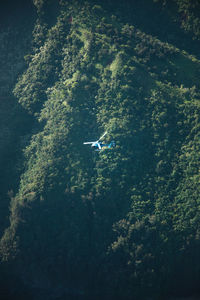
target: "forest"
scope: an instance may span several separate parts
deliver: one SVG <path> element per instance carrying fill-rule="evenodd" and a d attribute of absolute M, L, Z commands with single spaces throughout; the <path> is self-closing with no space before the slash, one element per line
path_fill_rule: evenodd
<path fill-rule="evenodd" d="M 7 1 L 3 0 L 0 5 L 0 239 L 0 300 L 151 300 L 200 299 L 200 73 L 200 0 L 29 0 Z M 117 147 L 95 151 L 82 142 L 96 140 L 106 131 L 105 142 L 115 141 Z"/>

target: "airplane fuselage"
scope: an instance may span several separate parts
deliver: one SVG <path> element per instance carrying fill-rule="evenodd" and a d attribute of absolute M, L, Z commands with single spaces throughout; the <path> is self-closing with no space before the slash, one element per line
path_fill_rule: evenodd
<path fill-rule="evenodd" d="M 100 151 L 104 149 L 108 149 L 113 148 L 115 147 L 115 143 L 113 140 L 112 142 L 108 144 L 104 144 L 100 142 L 96 143 L 94 143 L 90 146 L 96 151 Z"/>

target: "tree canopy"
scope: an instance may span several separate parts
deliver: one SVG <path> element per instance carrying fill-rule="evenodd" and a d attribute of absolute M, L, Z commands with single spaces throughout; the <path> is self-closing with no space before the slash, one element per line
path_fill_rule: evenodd
<path fill-rule="evenodd" d="M 4 83 L 0 98 L 5 97 L 8 104 L 3 105 L 0 138 L 0 154 L 6 159 L 3 163 L 0 204 L 3 209 L 0 214 L 3 221 L 0 225 L 0 261 L 2 284 L 9 288 L 6 292 L 12 300 L 17 295 L 34 299 L 160 299 L 172 295 L 184 295 L 198 291 L 200 271 L 200 195 L 199 153 L 200 103 L 200 57 L 198 51 L 200 35 L 199 27 L 200 21 L 198 1 L 111 1 L 68 1 L 34 0 L 33 21 L 29 28 L 29 36 L 25 31 L 19 38 L 18 52 L 12 50 L 12 35 L 18 36 L 21 24 L 11 30 L 4 28 L 0 35 L 6 46 L 5 35 L 11 46 L 0 49 L 0 55 L 5 57 L 6 49 L 18 56 L 19 65 L 15 61 L 13 76 L 8 77 L 8 86 Z M 94 152 L 82 144 L 86 140 L 95 140 L 107 129 L 106 141 L 116 140 L 115 149 Z M 5 81 L 5 74 L 1 73 L 0 78 Z M 9 59 L 5 64 L 5 68 L 9 66 Z"/>

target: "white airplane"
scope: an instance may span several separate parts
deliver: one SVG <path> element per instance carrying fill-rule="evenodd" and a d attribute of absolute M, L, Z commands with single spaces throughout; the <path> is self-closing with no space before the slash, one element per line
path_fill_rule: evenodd
<path fill-rule="evenodd" d="M 99 151 L 103 149 L 109 149 L 115 147 L 115 142 L 113 141 L 108 144 L 102 144 L 104 143 L 100 141 L 104 138 L 103 137 L 107 134 L 107 130 L 97 141 L 91 142 L 85 142 L 82 144 L 91 144 L 91 146 L 95 151 Z"/>

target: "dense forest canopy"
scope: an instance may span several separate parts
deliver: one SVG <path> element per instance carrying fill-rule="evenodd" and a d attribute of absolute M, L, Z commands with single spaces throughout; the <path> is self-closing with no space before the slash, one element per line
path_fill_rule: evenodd
<path fill-rule="evenodd" d="M 200 262 L 200 175 L 199 171 L 200 155 L 199 123 L 200 115 L 200 2 L 185 0 L 127 0 L 123 1 L 105 0 L 78 1 L 56 0 L 22 0 L 14 4 L 10 1 L 1 3 L 0 53 L 1 61 L 0 84 L 0 164 L 1 168 L 0 185 L 0 285 L 2 299 L 100 299 L 147 300 L 199 294 Z M 84 145 L 84 141 L 95 140 L 106 131 L 105 142 L 116 141 L 116 148 L 96 152 Z"/>

